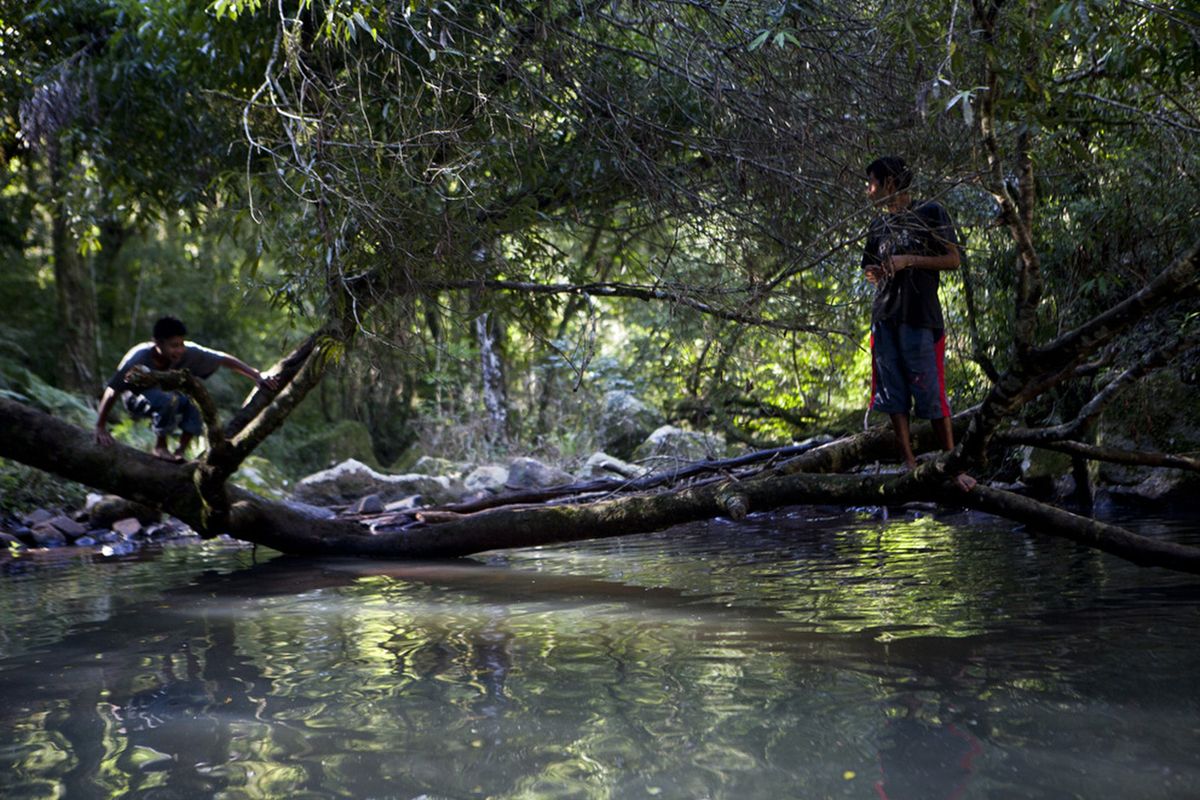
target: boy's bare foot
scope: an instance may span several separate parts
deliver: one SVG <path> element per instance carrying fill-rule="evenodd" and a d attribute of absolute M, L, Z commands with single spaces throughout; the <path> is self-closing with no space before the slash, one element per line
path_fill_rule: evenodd
<path fill-rule="evenodd" d="M 956 486 L 963 492 L 969 492 L 973 490 L 977 484 L 977 481 L 973 477 L 966 473 L 961 473 L 953 479 Z"/>
<path fill-rule="evenodd" d="M 171 453 L 168 449 L 156 447 L 153 451 L 153 455 L 157 458 L 174 463 L 181 463 L 185 460 L 181 455 Z"/>

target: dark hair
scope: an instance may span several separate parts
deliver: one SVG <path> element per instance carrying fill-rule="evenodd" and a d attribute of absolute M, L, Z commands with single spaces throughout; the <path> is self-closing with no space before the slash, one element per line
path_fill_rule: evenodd
<path fill-rule="evenodd" d="M 875 178 L 882 186 L 889 177 L 894 180 L 896 191 L 903 191 L 909 188 L 912 180 L 912 173 L 903 159 L 897 156 L 884 156 L 873 161 L 866 168 L 867 176 Z"/>
<path fill-rule="evenodd" d="M 153 327 L 153 338 L 157 341 L 162 341 L 177 336 L 186 336 L 186 328 L 183 322 L 176 318 L 171 316 L 164 316 L 156 321 Z"/>

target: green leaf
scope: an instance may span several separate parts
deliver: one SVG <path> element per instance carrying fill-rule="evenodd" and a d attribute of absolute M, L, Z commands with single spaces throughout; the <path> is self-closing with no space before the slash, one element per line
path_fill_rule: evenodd
<path fill-rule="evenodd" d="M 353 22 L 370 35 L 374 41 L 378 42 L 378 32 L 375 27 L 369 24 L 362 15 L 361 13 L 356 11 L 352 16 Z"/>

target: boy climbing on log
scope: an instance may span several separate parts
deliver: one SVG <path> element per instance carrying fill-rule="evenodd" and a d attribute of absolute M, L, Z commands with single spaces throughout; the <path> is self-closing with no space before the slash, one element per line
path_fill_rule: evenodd
<path fill-rule="evenodd" d="M 920 418 L 929 419 L 940 446 L 948 451 L 954 448 L 951 414 L 945 389 L 944 368 L 945 325 L 938 295 L 940 271 L 957 269 L 962 261 L 952 218 L 941 205 L 933 201 L 915 202 L 909 191 L 913 175 L 901 157 L 885 156 L 867 165 L 867 196 L 871 203 L 885 212 L 870 224 L 862 259 L 863 275 L 876 287 L 871 326 L 872 358 L 872 409 L 889 414 L 904 464 L 909 470 L 917 466 L 910 439 L 909 408 Z M 966 492 L 975 487 L 975 479 L 964 473 L 955 477 L 956 484 Z"/>
<path fill-rule="evenodd" d="M 119 395 L 133 419 L 149 418 L 156 437 L 153 453 L 156 457 L 173 462 L 182 462 L 192 438 L 204 432 L 199 412 L 190 399 L 181 393 L 154 388 L 133 389 L 127 380 L 127 374 L 136 367 L 160 371 L 171 369 L 185 369 L 198 378 L 207 379 L 219 368 L 225 367 L 252 379 L 259 388 L 273 391 L 278 388 L 278 379 L 264 377 L 260 372 L 232 355 L 185 341 L 186 327 L 179 319 L 168 316 L 156 321 L 153 328 L 153 340 L 136 345 L 125 354 L 116 371 L 106 385 L 100 401 L 95 427 L 95 439 L 100 445 L 109 446 L 115 441 L 107 429 L 107 416 Z M 173 454 L 169 448 L 168 437 L 177 427 L 180 431 L 179 445 Z"/>

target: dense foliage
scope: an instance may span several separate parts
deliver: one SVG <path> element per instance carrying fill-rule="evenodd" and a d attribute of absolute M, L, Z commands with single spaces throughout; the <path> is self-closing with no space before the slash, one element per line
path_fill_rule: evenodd
<path fill-rule="evenodd" d="M 762 446 L 860 423 L 869 381 L 864 351 L 867 293 L 857 269 L 862 232 L 873 213 L 862 195 L 862 165 L 882 152 L 902 152 L 919 168 L 919 194 L 942 199 L 962 226 L 969 264 L 943 283 L 950 329 L 953 399 L 962 407 L 978 400 L 995 370 L 1009 364 L 1017 254 L 994 195 L 993 177 L 1019 179 L 1024 152 L 1037 167 L 1035 233 L 1044 283 L 1038 336 L 1051 336 L 1131 293 L 1195 236 L 1200 53 L 1195 12 L 1147 3 L 786 2 L 773 5 L 650 0 L 611 3 L 383 2 L 333 0 L 274 6 L 247 0 L 198 4 L 79 0 L 0 4 L 0 134 L 3 146 L 0 351 L 8 391 L 27 389 L 13 366 L 90 395 L 125 348 L 144 338 L 154 317 L 171 311 L 187 319 L 195 337 L 265 366 L 330 317 L 352 321 L 355 335 L 328 347 L 334 369 L 266 452 L 300 471 L 332 457 L 324 430 L 347 418 L 366 426 L 374 456 L 388 464 L 418 452 L 479 455 L 512 448 L 569 457 L 588 453 L 605 391 L 628 388 L 679 422 L 721 430 L 731 439 Z M 1108 354 L 1110 371 L 1195 328 L 1191 305 L 1146 320 L 1136 346 Z M 1061 418 L 1073 397 L 1067 390 L 1030 409 L 1031 418 Z M 994 125 L 994 153 L 978 123 L 985 112 Z M 500 374 L 481 372 L 480 358 L 497 354 Z M 225 402 L 247 387 L 229 379 Z M 1192 363 L 1182 344 L 1174 363 Z"/>

